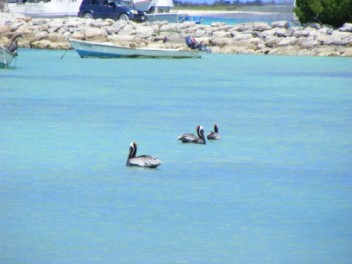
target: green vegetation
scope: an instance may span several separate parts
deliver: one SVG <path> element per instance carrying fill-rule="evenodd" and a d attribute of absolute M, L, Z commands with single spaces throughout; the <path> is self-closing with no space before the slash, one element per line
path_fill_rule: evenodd
<path fill-rule="evenodd" d="M 297 0 L 296 3 L 295 13 L 301 23 L 316 22 L 322 24 L 326 24 L 331 25 L 335 27 L 340 27 L 346 22 L 352 22 L 352 0 Z"/>

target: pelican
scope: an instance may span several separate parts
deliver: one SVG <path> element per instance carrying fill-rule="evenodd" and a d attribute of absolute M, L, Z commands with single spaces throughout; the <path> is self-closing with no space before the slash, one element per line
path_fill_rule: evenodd
<path fill-rule="evenodd" d="M 219 133 L 219 128 L 217 124 L 214 124 L 214 131 L 210 132 L 207 136 L 207 139 L 210 140 L 220 140 L 221 138 L 220 134 Z"/>
<path fill-rule="evenodd" d="M 162 164 L 162 162 L 158 159 L 152 156 L 148 155 L 146 155 L 136 156 L 137 150 L 137 143 L 135 142 L 131 142 L 129 150 L 129 154 L 127 159 L 126 166 L 135 166 L 153 168 L 157 168 L 158 166 Z"/>
<path fill-rule="evenodd" d="M 193 134 L 187 133 L 182 135 L 177 138 L 179 140 L 183 142 L 181 143 L 191 143 L 202 144 L 206 144 L 206 142 L 204 134 L 204 130 L 202 126 L 198 125 L 196 128 L 196 130 L 198 137 Z"/>

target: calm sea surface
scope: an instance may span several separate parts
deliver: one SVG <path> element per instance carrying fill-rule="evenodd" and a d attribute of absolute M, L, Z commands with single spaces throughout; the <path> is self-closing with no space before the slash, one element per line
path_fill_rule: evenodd
<path fill-rule="evenodd" d="M 34 264 L 195 263 L 199 264 L 216 263 L 352 263 L 352 58 L 225 55 L 206 54 L 202 59 L 179 60 L 155 59 L 118 59 L 114 60 L 82 59 L 73 51 L 68 51 L 62 60 L 63 51 L 19 49 L 19 56 L 10 69 L 0 71 L 0 264 Z M 196 125 L 201 124 L 208 133 L 217 122 L 223 140 L 202 145 L 182 144 L 175 139 L 184 132 L 195 132 Z M 125 167 L 130 141 L 137 141 L 139 154 L 150 154 L 158 157 L 165 163 L 155 170 Z"/>
<path fill-rule="evenodd" d="M 217 14 L 219 13 L 212 14 L 208 14 L 202 15 L 202 24 L 209 25 L 215 22 L 222 22 L 230 25 L 246 23 L 259 22 L 271 23 L 274 21 L 285 21 L 292 22 L 293 18 L 293 13 L 264 13 L 266 12 L 258 13 L 249 13 L 243 12 L 241 13 L 231 13 Z"/>

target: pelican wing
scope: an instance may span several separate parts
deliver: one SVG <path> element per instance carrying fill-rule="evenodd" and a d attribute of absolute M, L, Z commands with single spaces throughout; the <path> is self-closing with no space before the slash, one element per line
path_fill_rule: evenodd
<path fill-rule="evenodd" d="M 146 155 L 143 155 L 129 159 L 129 164 L 133 166 L 147 167 L 151 168 L 155 168 L 159 166 L 159 165 L 163 163 L 158 159 L 152 156 Z"/>
<path fill-rule="evenodd" d="M 221 138 L 221 137 L 218 133 L 214 132 L 210 132 L 207 136 L 207 139 L 212 140 L 220 140 Z"/>
<path fill-rule="evenodd" d="M 193 134 L 189 133 L 185 133 L 187 134 L 184 134 L 178 137 L 177 139 L 182 141 L 183 142 L 192 142 L 196 140 L 198 138 Z"/>

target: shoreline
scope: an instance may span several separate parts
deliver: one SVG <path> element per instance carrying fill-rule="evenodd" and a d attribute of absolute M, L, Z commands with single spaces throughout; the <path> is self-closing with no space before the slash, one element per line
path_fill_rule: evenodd
<path fill-rule="evenodd" d="M 111 19 L 87 19 L 75 17 L 57 18 L 33 18 L 14 13 L 2 13 L 0 20 L 0 44 L 7 47 L 15 35 L 22 35 L 18 43 L 20 47 L 42 49 L 53 49 L 64 50 L 71 49 L 68 38 L 100 42 L 106 42 L 127 47 L 144 48 L 188 49 L 183 38 L 189 35 L 195 37 L 198 42 L 203 41 L 214 53 L 231 54 L 252 54 L 326 56 L 341 56 L 352 57 L 352 23 L 346 23 L 343 27 L 336 29 L 326 26 L 315 24 L 297 27 L 289 27 L 289 21 L 278 21 L 270 23 L 258 22 L 230 25 L 220 22 L 215 22 L 210 25 L 196 24 L 194 22 L 172 23 L 165 21 L 159 21 L 139 23 L 128 21 L 115 21 Z M 210 11 L 206 14 L 243 14 L 243 11 Z"/>
<path fill-rule="evenodd" d="M 245 14 L 252 15 L 250 14 L 259 15 L 273 15 L 284 14 L 288 14 L 290 13 L 274 12 L 269 12 L 249 11 L 235 11 L 237 10 L 229 11 L 221 11 L 201 10 L 177 10 L 178 13 L 185 13 L 189 15 L 203 15 L 210 16 L 208 15 L 215 16 L 221 15 L 218 17 L 222 17 L 220 16 L 226 14 L 232 15 L 231 14 L 235 15 L 238 14 Z"/>

